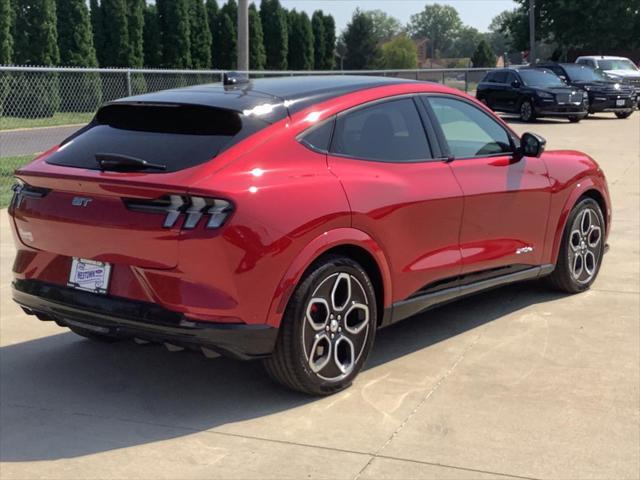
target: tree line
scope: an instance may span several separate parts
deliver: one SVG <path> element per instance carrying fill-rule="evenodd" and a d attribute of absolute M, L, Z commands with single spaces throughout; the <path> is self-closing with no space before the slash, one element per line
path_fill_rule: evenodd
<path fill-rule="evenodd" d="M 42 65 L 53 66 L 201 69 L 235 69 L 237 60 L 237 21 L 238 7 L 235 0 L 219 5 L 216 0 L 158 0 L 152 5 L 143 0 L 90 0 L 88 7 L 85 0 L 0 0 L 0 64 Z M 310 18 L 305 12 L 284 9 L 278 0 L 262 0 L 259 10 L 253 2 L 249 7 L 250 69 L 330 70 L 335 66 L 334 55 L 336 31 L 334 18 L 317 9 Z"/>

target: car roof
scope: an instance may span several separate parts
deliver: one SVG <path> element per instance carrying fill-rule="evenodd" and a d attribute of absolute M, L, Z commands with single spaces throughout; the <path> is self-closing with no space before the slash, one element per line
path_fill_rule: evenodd
<path fill-rule="evenodd" d="M 603 60 L 601 59 L 610 60 L 628 60 L 628 58 L 626 57 L 614 56 L 609 56 L 603 55 L 601 56 L 597 55 L 593 55 L 591 56 L 581 56 L 577 58 L 577 60 L 582 59 L 590 59 L 599 60 L 597 59 Z"/>
<path fill-rule="evenodd" d="M 260 117 L 268 121 L 275 121 L 302 110 L 312 105 L 353 92 L 384 86 L 416 82 L 407 79 L 388 77 L 357 75 L 324 75 L 322 76 L 292 76 L 262 79 L 254 79 L 248 82 L 225 86 L 221 83 L 206 84 L 145 94 L 116 100 L 115 103 L 162 103 L 193 104 L 228 109 L 246 113 L 258 108 L 265 109 L 265 104 L 272 110 Z"/>

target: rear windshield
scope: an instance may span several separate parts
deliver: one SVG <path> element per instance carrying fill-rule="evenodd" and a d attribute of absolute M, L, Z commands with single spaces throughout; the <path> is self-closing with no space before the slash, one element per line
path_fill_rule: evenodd
<path fill-rule="evenodd" d="M 59 150 L 46 159 L 48 164 L 100 170 L 96 155 L 114 154 L 144 160 L 152 164 L 166 166 L 165 170 L 153 170 L 154 174 L 172 172 L 195 166 L 206 162 L 242 139 L 268 125 L 265 121 L 228 110 L 204 106 L 164 104 L 111 104 L 100 109 L 93 122 L 76 134 L 65 140 Z"/>

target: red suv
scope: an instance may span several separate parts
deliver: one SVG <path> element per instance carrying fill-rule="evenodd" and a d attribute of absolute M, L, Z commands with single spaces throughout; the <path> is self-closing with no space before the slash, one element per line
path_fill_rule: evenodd
<path fill-rule="evenodd" d="M 487 108 L 469 96 L 437 84 L 362 76 L 323 76 L 256 80 L 232 85 L 208 85 L 141 95 L 105 104 L 88 126 L 16 172 L 17 182 L 10 210 L 17 248 L 12 295 L 25 311 L 96 340 L 114 341 L 126 337 L 241 359 L 263 358 L 268 373 L 283 385 L 312 394 L 330 394 L 348 386 L 364 365 L 378 329 L 450 300 L 512 282 L 546 277 L 551 284 L 569 293 L 589 289 L 600 268 L 610 223 L 610 202 L 604 175 L 594 160 L 582 153 L 569 151 L 544 152 L 545 140 L 530 133 L 520 138 Z"/>

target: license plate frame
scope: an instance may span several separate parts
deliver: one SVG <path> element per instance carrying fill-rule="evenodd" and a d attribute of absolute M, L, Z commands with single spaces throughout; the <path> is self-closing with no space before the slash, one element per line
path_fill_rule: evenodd
<path fill-rule="evenodd" d="M 112 266 L 109 263 L 73 257 L 67 286 L 80 290 L 103 295 L 107 294 Z"/>

